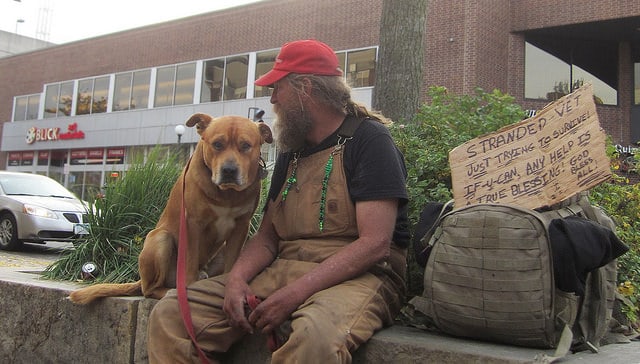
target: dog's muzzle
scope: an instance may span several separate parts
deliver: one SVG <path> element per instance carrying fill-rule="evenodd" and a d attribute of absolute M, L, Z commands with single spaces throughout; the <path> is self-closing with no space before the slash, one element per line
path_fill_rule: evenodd
<path fill-rule="evenodd" d="M 217 180 L 217 184 L 222 185 L 227 184 L 231 184 L 242 185 L 240 176 L 240 172 L 237 164 L 233 162 L 227 161 L 221 166 L 219 170 L 219 174 Z"/>

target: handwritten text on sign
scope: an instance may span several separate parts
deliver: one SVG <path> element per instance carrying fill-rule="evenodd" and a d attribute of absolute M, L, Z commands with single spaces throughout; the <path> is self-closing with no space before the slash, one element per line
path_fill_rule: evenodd
<path fill-rule="evenodd" d="M 449 155 L 452 177 L 455 207 L 479 203 L 510 203 L 529 208 L 536 208 L 551 205 L 596 185 L 610 177 L 609 160 L 605 152 L 605 134 L 599 124 L 593 99 L 592 86 L 588 84 L 552 103 L 534 117 L 506 127 L 497 132 L 474 139 L 453 149 Z"/>

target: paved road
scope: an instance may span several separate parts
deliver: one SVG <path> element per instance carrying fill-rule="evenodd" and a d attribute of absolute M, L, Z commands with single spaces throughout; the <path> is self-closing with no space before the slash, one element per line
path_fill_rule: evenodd
<path fill-rule="evenodd" d="M 33 268 L 44 268 L 58 259 L 66 250 L 73 249 L 73 245 L 70 243 L 50 242 L 46 244 L 24 244 L 22 248 L 18 251 L 8 251 L 0 250 L 0 267 Z"/>

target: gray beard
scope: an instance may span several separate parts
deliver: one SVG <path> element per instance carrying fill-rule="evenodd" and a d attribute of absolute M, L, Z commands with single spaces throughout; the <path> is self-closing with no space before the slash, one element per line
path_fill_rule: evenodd
<path fill-rule="evenodd" d="M 277 118 L 274 124 L 274 130 L 276 141 L 276 146 L 280 152 L 293 152 L 300 151 L 305 145 L 307 135 L 311 129 L 312 121 L 306 112 L 300 108 L 286 110 L 279 107 L 274 108 Z"/>

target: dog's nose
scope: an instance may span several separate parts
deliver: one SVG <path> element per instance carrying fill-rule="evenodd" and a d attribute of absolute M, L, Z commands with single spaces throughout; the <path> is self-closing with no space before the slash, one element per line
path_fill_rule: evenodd
<path fill-rule="evenodd" d="M 222 165 L 220 172 L 221 174 L 221 180 L 226 183 L 232 182 L 236 182 L 238 172 L 238 168 L 237 167 L 234 163 L 227 162 Z"/>

